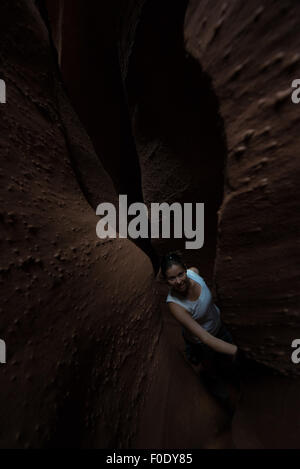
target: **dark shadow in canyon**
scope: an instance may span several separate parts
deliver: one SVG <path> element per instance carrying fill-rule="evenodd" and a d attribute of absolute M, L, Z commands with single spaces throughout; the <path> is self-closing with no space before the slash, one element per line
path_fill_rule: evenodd
<path fill-rule="evenodd" d="M 121 47 L 123 67 L 126 71 L 124 76 L 133 131 L 142 169 L 143 195 L 146 204 L 153 202 L 205 203 L 204 244 L 203 248 L 195 250 L 191 249 L 185 252 L 186 260 L 189 264 L 201 265 L 201 271 L 212 280 L 217 238 L 217 211 L 222 203 L 227 150 L 223 120 L 220 115 L 218 99 L 214 92 L 211 79 L 194 59 L 186 53 L 184 45 L 183 28 L 185 14 L 188 2 L 184 1 L 174 3 L 170 1 L 160 2 L 156 0 L 145 3 L 136 30 L 134 44 L 128 53 L 126 25 L 121 28 L 123 36 Z M 185 239 L 172 238 L 167 240 L 151 240 L 159 255 L 171 249 L 184 249 Z M 196 224 L 195 209 L 193 215 L 193 229 Z M 128 55 L 128 65 L 124 64 Z"/>

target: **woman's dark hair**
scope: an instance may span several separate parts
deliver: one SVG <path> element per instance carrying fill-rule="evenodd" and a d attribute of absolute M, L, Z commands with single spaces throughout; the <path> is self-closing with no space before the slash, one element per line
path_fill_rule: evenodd
<path fill-rule="evenodd" d="M 174 252 L 170 252 L 162 257 L 161 262 L 160 268 L 161 270 L 161 274 L 164 279 L 166 278 L 166 272 L 173 264 L 179 265 L 186 269 L 186 267 L 181 257 L 180 253 L 173 251 Z"/>

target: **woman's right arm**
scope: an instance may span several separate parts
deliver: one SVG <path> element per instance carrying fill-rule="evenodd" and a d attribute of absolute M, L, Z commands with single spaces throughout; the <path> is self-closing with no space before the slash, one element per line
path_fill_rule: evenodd
<path fill-rule="evenodd" d="M 189 312 L 179 305 L 175 303 L 169 302 L 168 305 L 170 311 L 175 318 L 187 329 L 194 335 L 198 337 L 202 342 L 216 351 L 222 353 L 234 356 L 237 351 L 237 346 L 233 344 L 228 343 L 222 340 L 217 338 L 208 332 L 196 321 L 190 316 Z"/>

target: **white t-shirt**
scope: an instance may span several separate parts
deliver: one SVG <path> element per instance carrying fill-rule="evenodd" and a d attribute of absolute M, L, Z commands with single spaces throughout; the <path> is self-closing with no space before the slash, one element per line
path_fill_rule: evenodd
<path fill-rule="evenodd" d="M 212 295 L 203 278 L 193 271 L 188 269 L 187 270 L 187 276 L 201 285 L 201 293 L 197 300 L 193 301 L 187 300 L 177 292 L 175 292 L 171 289 L 169 289 L 169 293 L 166 299 L 166 302 L 173 302 L 178 304 L 185 308 L 198 323 L 212 335 L 216 335 L 221 327 L 220 310 L 212 301 Z M 194 336 L 185 328 L 182 329 L 186 338 L 192 342 L 201 343 L 201 341 L 198 337 Z"/>

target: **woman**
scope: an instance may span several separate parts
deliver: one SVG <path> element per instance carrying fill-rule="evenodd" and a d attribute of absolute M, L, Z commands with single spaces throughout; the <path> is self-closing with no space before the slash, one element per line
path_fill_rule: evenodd
<path fill-rule="evenodd" d="M 186 353 L 189 360 L 194 364 L 202 363 L 205 373 L 206 381 L 213 393 L 218 397 L 226 399 L 230 398 L 219 376 L 228 362 L 235 363 L 238 349 L 229 333 L 222 322 L 220 316 L 220 309 L 212 302 L 212 295 L 204 280 L 199 274 L 199 270 L 195 267 L 187 268 L 178 253 L 172 252 L 162 258 L 161 265 L 161 274 L 170 288 L 166 301 L 172 315 L 181 323 L 183 335 L 186 345 Z"/>

